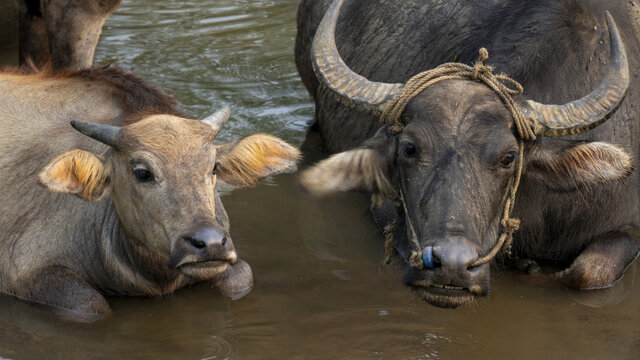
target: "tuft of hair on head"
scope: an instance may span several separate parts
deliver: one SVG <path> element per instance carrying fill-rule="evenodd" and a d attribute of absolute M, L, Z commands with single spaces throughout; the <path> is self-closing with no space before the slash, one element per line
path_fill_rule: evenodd
<path fill-rule="evenodd" d="M 380 193 L 391 198 L 395 192 L 385 174 L 385 170 L 379 160 L 378 152 L 369 148 L 360 148 L 336 154 L 320 162 L 302 173 L 300 180 L 303 187 L 310 193 L 317 196 L 322 196 L 334 193 L 357 190 Z"/>
<path fill-rule="evenodd" d="M 90 152 L 78 149 L 74 149 L 63 154 L 57 157 L 44 168 L 38 176 L 39 181 L 50 190 L 55 192 L 70 193 L 89 201 L 97 201 L 101 199 L 109 182 L 109 170 L 101 157 Z"/>
<path fill-rule="evenodd" d="M 265 177 L 294 169 L 301 156 L 300 151 L 277 137 L 265 134 L 255 134 L 231 143 L 219 146 L 217 159 L 220 164 L 217 173 L 220 179 L 233 186 L 244 187 L 253 185 Z"/>

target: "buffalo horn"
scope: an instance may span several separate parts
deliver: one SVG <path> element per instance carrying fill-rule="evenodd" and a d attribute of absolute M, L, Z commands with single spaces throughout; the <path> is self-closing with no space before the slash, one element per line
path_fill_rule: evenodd
<path fill-rule="evenodd" d="M 230 115 L 230 107 L 224 107 L 208 117 L 202 120 L 204 122 L 208 124 L 212 127 L 214 134 L 217 135 L 224 125 L 228 122 Z"/>
<path fill-rule="evenodd" d="M 608 73 L 597 89 L 582 98 L 563 105 L 547 105 L 528 100 L 522 108 L 524 114 L 534 126 L 534 133 L 539 136 L 554 137 L 580 133 L 590 130 L 603 123 L 612 116 L 621 104 L 628 90 L 630 78 L 625 47 L 622 41 L 616 25 L 608 10 L 606 14 L 610 40 L 610 59 Z"/>
<path fill-rule="evenodd" d="M 336 94 L 338 100 L 346 106 L 367 113 L 377 116 L 381 115 L 391 99 L 402 90 L 402 84 L 382 83 L 371 81 L 351 70 L 343 61 L 337 49 L 335 41 L 335 30 L 343 0 L 335 0 L 330 6 L 323 18 L 315 34 L 311 50 L 313 68 L 318 79 L 329 89 Z"/>
<path fill-rule="evenodd" d="M 121 127 L 93 123 L 76 120 L 71 120 L 70 125 L 76 130 L 87 136 L 92 138 L 102 143 L 110 146 L 117 149 L 118 140 L 120 136 L 121 131 Z"/>

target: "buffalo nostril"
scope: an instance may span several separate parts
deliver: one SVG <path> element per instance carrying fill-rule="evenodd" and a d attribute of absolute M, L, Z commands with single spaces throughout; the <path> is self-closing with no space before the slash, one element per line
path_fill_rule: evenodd
<path fill-rule="evenodd" d="M 224 247 L 230 239 L 228 239 L 225 233 L 214 228 L 207 228 L 196 232 L 196 233 L 183 236 L 183 239 L 188 242 L 194 247 L 198 249 L 208 248 L 212 248 Z"/>
<path fill-rule="evenodd" d="M 451 273 L 464 274 L 473 269 L 472 264 L 477 258 L 477 254 L 475 250 L 466 244 L 460 241 L 456 242 L 452 241 L 435 245 L 432 250 L 433 254 L 434 267 L 442 267 Z"/>
<path fill-rule="evenodd" d="M 190 237 L 186 236 L 188 237 L 183 237 L 183 239 L 194 247 L 198 249 L 201 249 L 206 247 L 206 246 L 205 242 L 197 239 L 192 238 L 194 237 Z"/>

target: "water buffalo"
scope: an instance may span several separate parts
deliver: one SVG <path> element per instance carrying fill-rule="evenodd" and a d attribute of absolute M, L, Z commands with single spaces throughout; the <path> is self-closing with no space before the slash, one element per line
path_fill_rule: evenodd
<path fill-rule="evenodd" d="M 51 63 L 55 69 L 74 70 L 88 69 L 92 65 L 95 48 L 98 42 L 104 22 L 120 4 L 123 0 L 16 0 L 19 5 L 19 60 L 21 64 L 25 64 L 30 60 L 38 64 Z"/>
<path fill-rule="evenodd" d="M 638 178 L 640 86 L 637 81 L 640 62 L 638 7 L 634 2 L 573 0 L 550 1 L 464 1 L 302 0 L 299 7 L 295 58 L 303 81 L 316 102 L 316 125 L 328 149 L 337 153 L 303 173 L 301 181 L 310 192 L 321 195 L 356 189 L 372 193 L 372 213 L 387 240 L 389 254 L 396 250 L 410 266 L 403 280 L 428 302 L 441 307 L 455 307 L 489 294 L 490 259 L 501 249 L 500 261 L 526 264 L 529 272 L 539 268 L 536 262 L 551 261 L 564 267 L 554 275 L 570 286 L 581 289 L 606 288 L 615 283 L 640 252 Z M 471 67 L 483 47 L 489 50 Z"/>
<path fill-rule="evenodd" d="M 106 295 L 139 295 L 162 296 L 188 284 L 208 279 L 225 293 L 233 296 L 249 289 L 253 283 L 252 271 L 247 263 L 239 259 L 229 232 L 229 220 L 215 187 L 218 179 L 237 187 L 249 186 L 266 176 L 291 169 L 299 157 L 298 150 L 271 135 L 255 134 L 230 143 L 215 146 L 214 138 L 229 116 L 229 108 L 224 108 L 202 122 L 184 118 L 174 109 L 175 101 L 147 85 L 141 80 L 120 70 L 108 67 L 62 75 L 58 72 L 41 71 L 25 75 L 17 72 L 0 72 L 0 148 L 3 154 L 0 160 L 0 230 L 0 292 L 36 303 L 47 305 L 62 316 L 81 321 L 94 321 L 109 312 Z"/>

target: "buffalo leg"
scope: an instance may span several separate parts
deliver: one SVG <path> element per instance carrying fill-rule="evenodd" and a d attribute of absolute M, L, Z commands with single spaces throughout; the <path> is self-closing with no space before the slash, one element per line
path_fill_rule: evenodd
<path fill-rule="evenodd" d="M 541 272 L 541 268 L 537 262 L 533 260 L 529 259 L 518 259 L 515 264 L 516 269 L 525 273 L 529 275 L 538 274 Z"/>
<path fill-rule="evenodd" d="M 91 287 L 76 273 L 62 266 L 50 266 L 39 272 L 28 281 L 23 282 L 29 285 L 24 292 L 17 294 L 21 299 L 51 307 L 55 313 L 64 319 L 81 322 L 93 322 L 103 317 L 111 311 L 106 300 L 101 294 Z"/>
<path fill-rule="evenodd" d="M 20 6 L 19 15 L 19 63 L 22 65 L 26 64 L 29 60 L 33 61 L 36 65 L 41 65 L 50 60 L 48 40 L 45 20 L 41 11 L 40 0 L 24 0 L 19 2 Z"/>
<path fill-rule="evenodd" d="M 43 9 L 46 25 L 52 65 L 54 69 L 73 70 L 80 70 L 92 67 L 94 52 L 100 36 L 104 22 L 119 5 L 122 0 L 43 0 Z"/>
<path fill-rule="evenodd" d="M 580 289 L 597 289 L 610 287 L 623 276 L 624 271 L 636 258 L 640 250 L 640 231 L 634 227 L 629 227 L 625 229 L 605 234 L 599 237 L 581 252 L 579 256 L 574 260 L 570 267 L 560 272 L 555 275 L 569 286 Z"/>
<path fill-rule="evenodd" d="M 238 299 L 249 293 L 254 283 L 252 271 L 249 265 L 244 260 L 238 260 L 235 264 L 231 265 L 228 269 L 216 277 L 214 281 L 215 286 L 226 296 L 230 297 L 233 299 Z"/>

